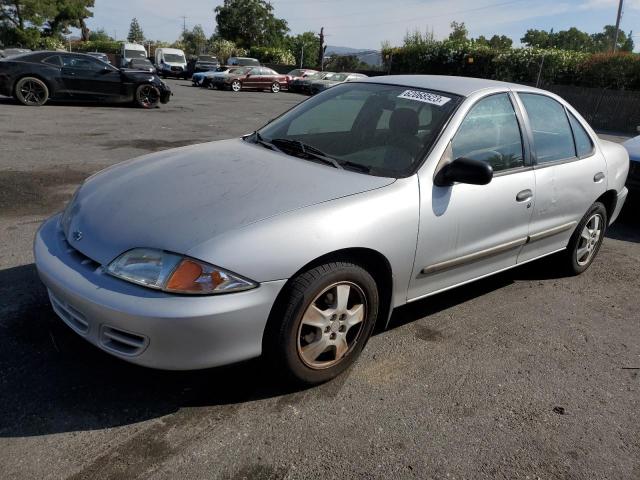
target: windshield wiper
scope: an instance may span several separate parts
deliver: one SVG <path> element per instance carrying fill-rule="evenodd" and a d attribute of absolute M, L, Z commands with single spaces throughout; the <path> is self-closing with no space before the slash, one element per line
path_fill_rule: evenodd
<path fill-rule="evenodd" d="M 304 143 L 298 140 L 294 140 L 281 138 L 271 140 L 272 144 L 285 146 L 285 148 L 294 147 L 298 153 L 302 153 L 306 157 L 315 160 L 319 160 L 338 169 L 342 169 L 343 168 L 337 160 L 327 155 L 323 152 L 315 147 Z"/>
<path fill-rule="evenodd" d="M 371 171 L 371 167 L 354 162 L 350 161 L 341 160 L 340 163 L 343 167 L 344 168 L 354 170 L 365 173 L 370 173 Z"/>
<path fill-rule="evenodd" d="M 256 131 L 252 134 L 254 138 L 254 143 L 257 143 L 267 148 L 280 153 L 284 153 L 279 148 L 272 143 L 264 139 L 261 134 L 257 131 Z"/>

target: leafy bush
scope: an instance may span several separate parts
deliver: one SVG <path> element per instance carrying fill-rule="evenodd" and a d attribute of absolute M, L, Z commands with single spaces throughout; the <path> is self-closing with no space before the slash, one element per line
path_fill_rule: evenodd
<path fill-rule="evenodd" d="M 292 65 L 296 63 L 296 60 L 293 54 L 288 50 L 284 48 L 274 47 L 252 47 L 249 51 L 249 55 L 258 59 L 263 63 L 270 63 L 284 65 Z"/>
<path fill-rule="evenodd" d="M 72 50 L 78 52 L 93 52 L 95 51 L 103 53 L 117 54 L 120 53 L 122 46 L 122 42 L 117 41 L 105 40 L 95 40 L 97 41 L 76 42 L 72 43 Z"/>
<path fill-rule="evenodd" d="M 387 69 L 394 73 L 414 73 L 470 76 L 522 83 L 536 83 L 539 75 L 542 83 L 553 84 L 565 84 L 620 89 L 640 89 L 640 55 L 622 52 L 615 54 L 593 54 L 568 50 L 525 48 L 494 49 L 485 44 L 472 41 L 433 41 L 406 42 L 404 47 L 384 48 L 382 53 Z"/>

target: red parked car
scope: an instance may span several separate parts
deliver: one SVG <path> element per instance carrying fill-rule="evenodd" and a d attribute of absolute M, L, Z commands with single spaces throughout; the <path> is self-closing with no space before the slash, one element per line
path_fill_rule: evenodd
<path fill-rule="evenodd" d="M 310 69 L 294 69 L 286 74 L 288 84 L 290 85 L 293 81 L 306 78 L 310 75 L 317 73 L 317 71 Z"/>
<path fill-rule="evenodd" d="M 288 88 L 287 76 L 279 74 L 273 70 L 266 67 L 246 67 L 235 70 L 224 78 L 224 85 L 235 92 L 238 92 L 243 89 L 269 90 L 274 93 L 278 92 L 282 89 Z"/>

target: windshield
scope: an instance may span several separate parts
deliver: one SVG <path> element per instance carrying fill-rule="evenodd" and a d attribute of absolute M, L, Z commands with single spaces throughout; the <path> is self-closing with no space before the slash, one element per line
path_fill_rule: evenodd
<path fill-rule="evenodd" d="M 307 100 L 264 127 L 258 132 L 261 140 L 279 145 L 285 142 L 299 142 L 334 159 L 345 168 L 353 167 L 357 170 L 375 175 L 398 178 L 410 175 L 417 169 L 437 138 L 443 126 L 462 99 L 457 95 L 407 87 L 368 83 L 344 83 Z"/>
<path fill-rule="evenodd" d="M 146 58 L 146 52 L 137 50 L 125 50 L 125 57 L 128 58 Z"/>
<path fill-rule="evenodd" d="M 290 71 L 287 75 L 294 77 L 297 77 L 302 75 L 304 71 L 297 69 L 294 70 Z"/>
<path fill-rule="evenodd" d="M 217 62 L 217 58 L 213 56 L 206 55 L 202 55 L 198 57 L 198 61 L 203 62 Z"/>
<path fill-rule="evenodd" d="M 334 74 L 336 75 L 332 75 L 326 78 L 326 80 L 337 81 L 344 81 L 347 79 L 348 75 L 349 74 Z"/>
<path fill-rule="evenodd" d="M 183 55 L 177 54 L 173 54 L 165 53 L 163 56 L 165 62 L 170 63 L 187 63 L 185 62 L 185 58 Z"/>

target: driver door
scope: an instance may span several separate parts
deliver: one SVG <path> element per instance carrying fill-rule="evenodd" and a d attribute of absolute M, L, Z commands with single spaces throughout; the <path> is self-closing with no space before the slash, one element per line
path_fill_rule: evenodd
<path fill-rule="evenodd" d="M 441 162 L 443 164 L 461 157 L 485 161 L 492 165 L 495 176 L 488 185 L 476 185 L 457 183 L 452 186 L 436 186 L 431 178 L 420 172 L 420 223 L 416 259 L 408 296 L 409 300 L 432 294 L 515 265 L 520 251 L 527 240 L 535 186 L 534 172 L 529 165 L 529 149 L 523 138 L 520 119 L 509 92 L 488 95 L 472 106 L 450 143 Z"/>
<path fill-rule="evenodd" d="M 106 97 L 116 96 L 120 94 L 121 86 L 120 72 L 114 68 L 104 63 L 94 59 L 82 56 L 62 55 L 63 66 L 61 72 L 62 80 L 66 88 L 71 95 L 75 97 L 79 97 L 90 98 L 95 96 Z"/>

